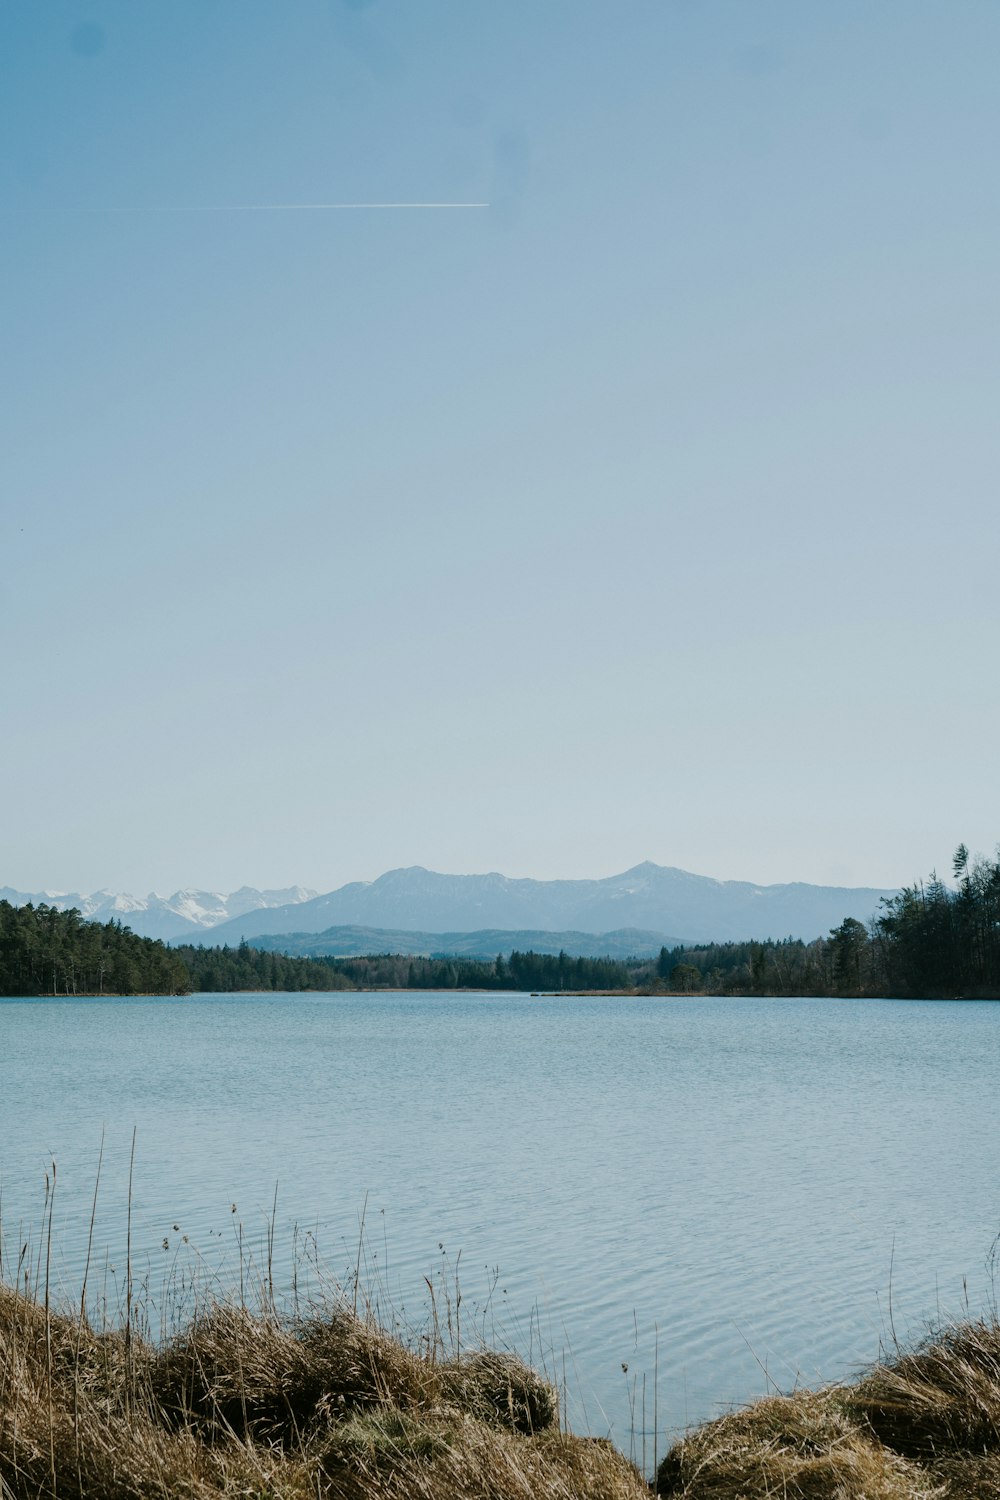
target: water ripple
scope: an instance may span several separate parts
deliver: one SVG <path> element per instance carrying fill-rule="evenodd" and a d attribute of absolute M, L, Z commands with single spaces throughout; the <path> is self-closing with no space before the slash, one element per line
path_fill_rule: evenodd
<path fill-rule="evenodd" d="M 347 1278 L 357 1258 L 359 1213 L 367 1203 L 363 1264 L 380 1306 L 419 1320 L 426 1312 L 425 1276 L 453 1287 L 457 1262 L 467 1318 L 567 1375 L 574 1423 L 629 1445 L 645 1375 L 649 1428 L 655 1367 L 661 1436 L 774 1386 L 839 1378 L 878 1356 L 879 1349 L 992 1296 L 987 1256 L 1000 1219 L 992 1098 L 1000 1059 L 1000 1007 L 896 1002 L 582 1000 L 412 995 L 207 997 L 190 1001 L 0 1002 L 5 1089 L 0 1109 L 1 1234 L 8 1276 L 27 1240 L 37 1250 L 46 1168 L 58 1162 L 54 1270 L 66 1295 L 79 1288 L 101 1132 L 105 1140 L 94 1277 L 112 1306 L 120 1292 L 129 1151 L 137 1127 L 133 1220 L 136 1262 L 156 1296 L 185 1256 L 225 1283 L 238 1276 L 240 1234 L 260 1266 L 276 1182 L 278 1278 L 306 1293 L 316 1257 Z"/>

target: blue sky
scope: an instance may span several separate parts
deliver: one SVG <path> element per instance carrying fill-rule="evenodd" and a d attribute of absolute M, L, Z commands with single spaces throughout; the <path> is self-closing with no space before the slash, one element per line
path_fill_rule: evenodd
<path fill-rule="evenodd" d="M 0 884 L 68 889 L 334 885 L 400 864 L 542 876 L 606 874 L 646 858 L 724 877 L 894 885 L 945 864 L 958 839 L 987 851 L 996 843 L 997 645 L 1000 10 L 992 0 L 839 0 L 835 6 L 760 0 L 296 0 L 0 1 L 0 250 L 4 767 Z M 351 211 L 227 208 L 338 201 L 488 202 L 488 209 Z"/>

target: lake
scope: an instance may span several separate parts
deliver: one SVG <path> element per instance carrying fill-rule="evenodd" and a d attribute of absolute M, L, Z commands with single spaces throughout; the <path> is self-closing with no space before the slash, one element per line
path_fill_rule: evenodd
<path fill-rule="evenodd" d="M 424 1323 L 431 1279 L 442 1315 L 460 1285 L 463 1343 L 481 1332 L 546 1365 L 567 1388 L 572 1424 L 640 1451 L 644 1375 L 648 1460 L 651 1456 L 655 1377 L 660 1452 L 670 1433 L 768 1389 L 839 1378 L 875 1358 L 881 1345 L 920 1335 L 931 1321 L 978 1311 L 992 1298 L 991 1247 L 1000 1226 L 1000 1148 L 996 1104 L 1000 1065 L 1000 1005 L 933 1002 L 542 997 L 408 992 L 399 994 L 198 996 L 184 999 L 0 1000 L 0 1183 L 5 1275 L 28 1240 L 27 1265 L 41 1246 L 46 1170 L 57 1164 L 51 1273 L 65 1296 L 78 1295 L 102 1135 L 104 1140 L 91 1285 L 113 1305 L 123 1281 L 130 1150 L 135 1129 L 132 1217 L 133 1263 L 155 1301 L 179 1266 L 232 1287 L 242 1255 L 263 1266 L 274 1199 L 273 1276 L 281 1295 L 308 1295 L 321 1262 L 347 1285 L 357 1267 L 382 1316 Z"/>

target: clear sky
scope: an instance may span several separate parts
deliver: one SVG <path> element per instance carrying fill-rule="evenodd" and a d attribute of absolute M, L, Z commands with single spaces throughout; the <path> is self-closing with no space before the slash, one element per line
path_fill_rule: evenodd
<path fill-rule="evenodd" d="M 0 511 L 3 728 L 0 885 L 88 890 L 341 884 L 401 864 L 546 877 L 607 874 L 647 858 L 726 878 L 896 885 L 946 864 L 957 841 L 988 852 L 1000 836 L 997 565 L 1000 426 L 1000 4 L 985 0 L 286 0 L 0 0 Z M 489 202 L 486 209 L 227 211 L 227 206 L 354 202 Z"/>

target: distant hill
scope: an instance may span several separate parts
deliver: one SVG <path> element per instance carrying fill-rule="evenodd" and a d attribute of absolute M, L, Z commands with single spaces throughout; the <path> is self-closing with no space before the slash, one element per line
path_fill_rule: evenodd
<path fill-rule="evenodd" d="M 246 913 L 212 928 L 212 941 L 222 943 L 296 934 L 320 934 L 334 927 L 360 927 L 422 935 L 472 933 L 484 931 L 603 934 L 633 927 L 648 933 L 680 933 L 687 942 L 795 937 L 811 941 L 850 916 L 866 922 L 890 890 L 814 886 L 802 883 L 763 886 L 746 882 L 722 881 L 647 862 L 605 879 L 547 880 L 512 878 L 496 873 L 480 875 L 447 875 L 416 867 L 390 871 L 372 882 L 355 882 L 313 899 Z"/>
<path fill-rule="evenodd" d="M 486 929 L 474 932 L 428 933 L 341 925 L 318 934 L 302 933 L 257 936 L 253 940 L 254 948 L 305 957 L 387 954 L 432 957 L 492 959 L 501 953 L 507 956 L 513 951 L 592 958 L 654 958 L 663 946 L 680 946 L 681 939 L 631 928 L 600 934 L 522 930 Z M 215 934 L 206 934 L 205 942 L 215 944 L 218 940 Z"/>

